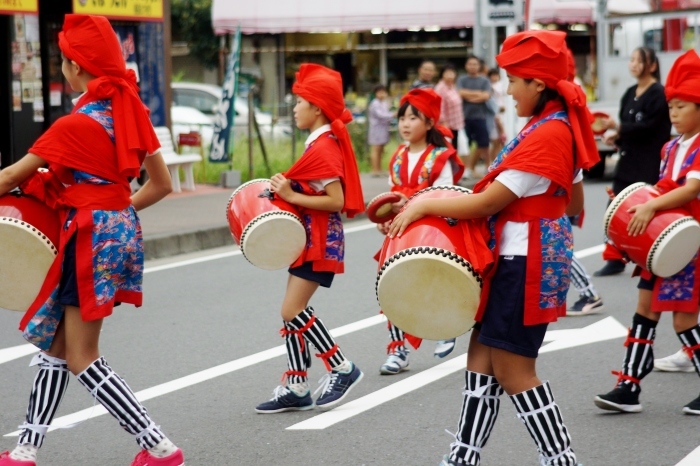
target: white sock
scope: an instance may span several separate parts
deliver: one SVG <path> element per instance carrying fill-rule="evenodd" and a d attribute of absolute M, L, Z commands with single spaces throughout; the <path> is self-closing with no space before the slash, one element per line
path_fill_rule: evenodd
<path fill-rule="evenodd" d="M 345 361 L 344 361 L 340 364 L 332 369 L 333 372 L 337 372 L 346 373 L 350 372 L 352 368 L 352 365 L 350 361 L 346 359 Z"/>
<path fill-rule="evenodd" d="M 288 383 L 287 388 L 300 397 L 305 395 L 309 390 L 309 383 L 307 382 L 300 382 L 302 383 L 289 384 Z"/>
<path fill-rule="evenodd" d="M 162 439 L 156 446 L 148 450 L 151 455 L 158 458 L 164 458 L 169 456 L 176 452 L 178 448 L 167 438 Z"/>
<path fill-rule="evenodd" d="M 25 444 L 23 445 L 17 445 L 14 449 L 10 454 L 10 458 L 15 460 L 24 461 L 36 461 L 37 457 L 38 447 L 30 444 Z"/>

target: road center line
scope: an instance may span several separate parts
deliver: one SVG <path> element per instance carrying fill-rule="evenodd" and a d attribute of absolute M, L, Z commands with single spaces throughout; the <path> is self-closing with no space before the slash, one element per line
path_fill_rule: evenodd
<path fill-rule="evenodd" d="M 140 391 L 135 394 L 137 398 L 141 402 L 198 384 L 239 370 L 286 354 L 286 348 L 283 344 L 254 354 L 189 375 L 149 388 Z M 57 418 L 52 423 L 49 431 L 74 424 L 108 413 L 100 404 L 74 413 Z M 337 338 L 355 332 L 386 322 L 385 316 L 380 314 L 375 316 L 351 323 L 331 330 L 331 335 Z M 5 437 L 18 436 L 21 431 L 16 431 L 5 435 Z"/>
<path fill-rule="evenodd" d="M 291 426 L 286 430 L 317 430 L 324 429 L 394 399 L 418 389 L 426 385 L 465 368 L 465 353 L 450 360 L 395 383 L 355 400 Z M 612 317 L 608 317 L 581 329 L 570 329 L 547 332 L 545 341 L 553 341 L 540 349 L 540 354 L 595 342 L 626 336 L 628 330 Z"/>

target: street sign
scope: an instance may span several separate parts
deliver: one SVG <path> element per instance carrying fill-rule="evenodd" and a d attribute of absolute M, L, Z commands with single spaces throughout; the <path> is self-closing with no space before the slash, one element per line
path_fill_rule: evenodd
<path fill-rule="evenodd" d="M 138 21 L 163 21 L 163 0 L 73 0 L 73 13 L 82 14 L 102 15 L 112 19 L 118 19 Z"/>
<path fill-rule="evenodd" d="M 38 0 L 0 0 L 0 14 L 34 14 L 38 13 Z"/>
<path fill-rule="evenodd" d="M 480 16 L 479 21 L 481 26 L 517 26 L 522 24 L 523 18 L 523 0 L 477 0 L 480 4 Z"/>

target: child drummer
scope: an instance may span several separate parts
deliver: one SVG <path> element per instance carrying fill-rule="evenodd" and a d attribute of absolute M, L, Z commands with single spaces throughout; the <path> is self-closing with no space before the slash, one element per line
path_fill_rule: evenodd
<path fill-rule="evenodd" d="M 413 203 L 394 219 L 389 235 L 400 235 L 410 223 L 426 215 L 466 219 L 488 218 L 496 264 L 485 280 L 480 307 L 469 346 L 464 397 L 455 441 L 440 465 L 479 465 L 481 452 L 496 421 L 501 395 L 506 391 L 538 448 L 542 466 L 567 466 L 577 464 L 570 437 L 548 383 L 538 380 L 535 364 L 548 324 L 565 313 L 569 271 L 573 245 L 570 222 L 565 214 L 574 215 L 582 208 L 582 190 L 571 188 L 575 173 L 596 163 L 597 151 L 588 119 L 585 96 L 580 87 L 566 80 L 566 46 L 563 32 L 527 31 L 507 37 L 496 60 L 509 76 L 508 92 L 516 100 L 518 116 L 532 117 L 523 130 L 502 151 L 474 190 L 476 194 L 448 199 L 431 199 Z"/>
<path fill-rule="evenodd" d="M 440 118 L 441 97 L 431 89 L 413 89 L 402 98 L 398 113 L 400 134 L 406 143 L 399 146 L 391 159 L 389 166 L 391 191 L 403 196 L 401 201 L 392 206 L 395 211 L 401 208 L 408 198 L 417 192 L 430 186 L 453 185 L 459 181 L 464 170 L 464 166 L 455 150 L 445 138 L 441 130 L 446 128 L 436 126 Z M 406 340 L 417 348 L 421 341 L 404 334 L 400 329 L 389 322 L 388 326 L 391 340 L 387 348 L 388 358 L 379 370 L 382 375 L 393 375 L 408 369 L 409 364 Z M 435 351 L 435 356 L 441 358 L 450 354 L 455 345 L 455 339 L 438 342 Z M 389 222 L 378 225 L 378 229 L 385 235 L 388 229 Z"/>
<path fill-rule="evenodd" d="M 345 124 L 351 121 L 351 114 L 345 107 L 340 74 L 323 66 L 312 64 L 302 64 L 292 89 L 298 98 L 293 114 L 298 128 L 310 130 L 304 154 L 286 173 L 274 175 L 271 179 L 271 188 L 275 195 L 299 208 L 307 231 L 307 244 L 299 259 L 290 268 L 286 291 L 281 310 L 284 326 L 281 331 L 286 343 L 289 370 L 283 376 L 283 385 L 276 388 L 272 399 L 255 407 L 258 413 L 269 413 L 312 409 L 315 405 L 326 408 L 339 403 L 362 378 L 363 374 L 357 366 L 347 359 L 324 324 L 315 314 L 309 302 L 319 285 L 329 289 L 335 275 L 344 271 L 344 235 L 340 212 L 345 212 L 350 218 L 365 209 L 357 165 Z M 321 393 L 315 403 L 310 394 L 307 372 L 310 362 L 309 343 L 317 349 L 329 372 L 319 389 Z"/>
<path fill-rule="evenodd" d="M 639 293 L 637 306 L 625 345 L 626 353 L 615 389 L 606 394 L 595 396 L 594 403 L 601 409 L 623 412 L 640 412 L 642 408 L 639 399 L 641 380 L 652 370 L 654 361 L 653 348 L 657 324 L 663 311 L 673 312 L 673 327 L 696 370 L 700 375 L 700 326 L 698 322 L 698 311 L 700 288 L 700 277 L 697 272 L 700 260 L 696 250 L 694 257 L 684 270 L 671 277 L 661 278 L 643 270 L 638 285 Z M 689 51 L 677 59 L 669 73 L 665 90 L 671 122 L 680 136 L 666 144 L 662 150 L 660 179 L 656 187 L 663 195 L 630 209 L 634 214 L 629 223 L 627 230 L 631 236 L 641 235 L 658 211 L 681 207 L 686 208 L 696 220 L 700 220 L 700 141 L 698 137 L 700 130 L 700 59 L 695 51 Z M 684 406 L 683 413 L 700 415 L 700 396 Z"/>

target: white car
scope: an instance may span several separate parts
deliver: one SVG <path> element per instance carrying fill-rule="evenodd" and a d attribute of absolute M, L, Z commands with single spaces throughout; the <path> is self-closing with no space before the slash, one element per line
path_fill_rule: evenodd
<path fill-rule="evenodd" d="M 176 144 L 178 143 L 178 139 L 180 134 L 195 132 L 199 133 L 202 138 L 202 146 L 206 148 L 210 148 L 214 130 L 212 120 L 207 116 L 195 108 L 175 105 L 171 107 L 172 134 Z"/>
<path fill-rule="evenodd" d="M 208 118 L 213 126 L 214 120 L 222 93 L 222 88 L 216 85 L 184 82 L 173 82 L 171 85 L 173 93 L 173 105 L 177 107 L 189 107 L 197 110 Z M 255 117 L 264 138 L 269 139 L 283 139 L 291 136 L 291 125 L 279 122 L 273 125 L 273 120 L 271 115 L 255 109 Z M 245 100 L 238 98 L 234 100 L 234 116 L 233 129 L 235 137 L 246 137 L 248 124 L 248 106 Z M 185 125 L 189 123 L 184 112 L 180 112 L 182 118 L 176 123 Z M 194 113 L 191 113 L 193 120 L 191 124 L 196 125 Z M 173 126 L 176 122 L 173 115 Z"/>

